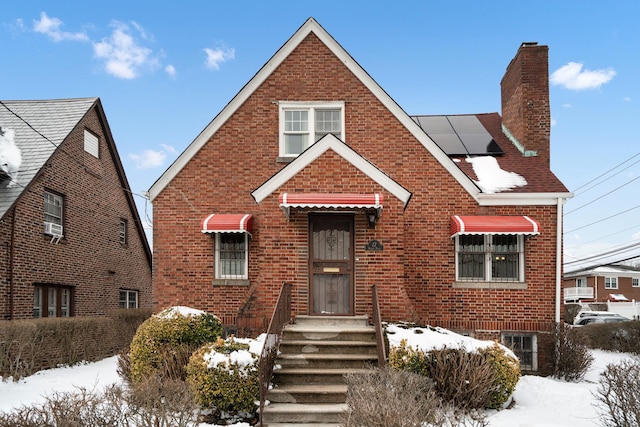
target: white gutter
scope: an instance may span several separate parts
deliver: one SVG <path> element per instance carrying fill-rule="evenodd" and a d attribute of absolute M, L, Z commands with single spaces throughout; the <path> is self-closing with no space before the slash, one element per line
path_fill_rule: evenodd
<path fill-rule="evenodd" d="M 561 301 L 562 267 L 562 244 L 563 240 L 562 237 L 563 209 L 564 199 L 560 197 L 557 200 L 557 231 L 556 254 L 556 305 L 555 309 L 556 313 L 556 323 L 561 323 Z"/>

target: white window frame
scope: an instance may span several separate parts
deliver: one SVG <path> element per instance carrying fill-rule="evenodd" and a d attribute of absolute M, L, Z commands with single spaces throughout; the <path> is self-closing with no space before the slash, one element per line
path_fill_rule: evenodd
<path fill-rule="evenodd" d="M 119 296 L 119 307 L 123 309 L 134 309 L 139 307 L 139 291 L 135 290 L 120 289 Z"/>
<path fill-rule="evenodd" d="M 632 278 L 632 287 L 640 287 L 640 279 L 638 278 Z"/>
<path fill-rule="evenodd" d="M 249 234 L 247 233 L 216 233 L 215 238 L 215 279 L 248 280 L 249 249 Z M 221 258 L 221 245 L 222 241 L 225 237 L 234 236 L 236 237 L 240 234 L 244 239 L 244 265 L 240 274 L 223 274 L 224 267 L 223 269 Z"/>
<path fill-rule="evenodd" d="M 95 158 L 99 158 L 99 137 L 90 131 L 86 129 L 84 131 L 84 150 Z"/>
<path fill-rule="evenodd" d="M 125 219 L 121 218 L 119 224 L 119 240 L 120 244 L 125 245 L 128 243 L 127 235 L 128 231 L 128 221 Z"/>
<path fill-rule="evenodd" d="M 459 261 L 460 253 L 460 235 L 455 236 L 455 271 L 456 281 L 465 282 L 521 283 L 525 281 L 525 255 L 524 244 L 525 240 L 523 235 L 515 235 L 517 239 L 518 269 L 518 278 L 496 278 L 492 277 L 492 273 L 493 257 L 495 252 L 493 242 L 494 236 L 501 236 L 492 234 L 478 235 L 484 238 L 484 247 L 483 254 L 484 260 L 483 264 L 484 268 L 483 277 L 461 277 L 460 272 L 460 265 Z"/>
<path fill-rule="evenodd" d="M 324 102 L 320 101 L 316 102 L 305 102 L 279 101 L 279 156 L 286 158 L 296 158 L 300 153 L 288 153 L 286 150 L 285 135 L 291 133 L 304 134 L 308 134 L 307 145 L 303 150 L 307 148 L 316 142 L 315 138 L 316 132 L 316 112 L 323 110 L 340 110 L 340 122 L 341 128 L 340 133 L 335 135 L 342 141 L 345 141 L 345 106 L 343 101 Z M 307 111 L 308 115 L 307 119 L 309 128 L 305 131 L 297 131 L 287 132 L 285 129 L 285 116 L 287 111 Z"/>
<path fill-rule="evenodd" d="M 535 334 L 524 333 L 514 332 L 502 332 L 502 344 L 512 349 L 517 356 L 520 360 L 520 364 L 521 370 L 528 371 L 538 371 L 538 356 L 537 335 Z M 521 339 L 531 337 L 531 349 L 521 349 L 522 351 L 518 349 L 513 349 L 511 345 L 507 341 L 509 336 L 512 342 L 514 338 Z M 522 352 L 531 353 L 531 364 L 524 363 L 519 353 L 524 353 Z"/>
<path fill-rule="evenodd" d="M 44 216 L 45 222 L 49 222 L 60 225 L 63 225 L 64 205 L 64 197 L 58 194 L 54 193 L 50 191 L 44 191 Z M 52 209 L 56 210 L 60 212 L 53 212 Z M 48 205 L 51 209 L 47 209 Z"/>
<path fill-rule="evenodd" d="M 606 276 L 604 279 L 604 288 L 607 289 L 618 289 L 618 278 L 613 276 Z"/>
<path fill-rule="evenodd" d="M 587 279 L 583 277 L 581 278 L 576 278 L 576 287 L 581 288 L 586 288 L 587 286 Z"/>

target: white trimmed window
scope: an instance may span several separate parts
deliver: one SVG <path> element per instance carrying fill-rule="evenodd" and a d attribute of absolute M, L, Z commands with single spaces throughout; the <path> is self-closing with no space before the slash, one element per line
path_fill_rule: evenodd
<path fill-rule="evenodd" d="M 215 279 L 248 279 L 248 233 L 216 233 L 215 240 Z"/>
<path fill-rule="evenodd" d="M 99 159 L 99 139 L 96 135 L 89 131 L 85 129 L 84 132 L 84 148 L 86 152 Z"/>
<path fill-rule="evenodd" d="M 618 281 L 617 277 L 605 277 L 605 289 L 618 289 Z"/>
<path fill-rule="evenodd" d="M 72 311 L 73 295 L 73 288 L 68 286 L 52 285 L 46 285 L 36 285 L 34 289 L 34 303 L 33 312 L 34 318 L 47 317 L 69 317 L 73 315 Z"/>
<path fill-rule="evenodd" d="M 533 334 L 507 333 L 503 333 L 502 338 L 503 344 L 512 350 L 520 360 L 520 364 L 521 370 L 528 371 L 537 371 L 538 367 L 537 352 L 537 335 Z"/>
<path fill-rule="evenodd" d="M 51 192 L 45 191 L 44 194 L 44 217 L 45 223 L 47 222 L 56 224 L 61 225 L 63 224 L 63 197 L 57 194 Z"/>
<path fill-rule="evenodd" d="M 120 219 L 119 228 L 119 241 L 122 245 L 126 245 L 127 243 L 127 220 L 125 219 Z"/>
<path fill-rule="evenodd" d="M 456 281 L 462 281 L 511 282 L 524 282 L 524 239 L 522 235 L 487 235 L 459 235 L 455 237 L 456 249 Z"/>
<path fill-rule="evenodd" d="M 640 280 L 637 278 L 632 278 L 632 287 L 640 287 Z"/>
<path fill-rule="evenodd" d="M 586 278 L 577 278 L 576 281 L 576 287 L 578 287 L 582 288 L 587 287 L 587 282 Z"/>
<path fill-rule="evenodd" d="M 138 291 L 132 290 L 120 290 L 119 295 L 119 307 L 125 309 L 131 309 L 138 308 Z"/>
<path fill-rule="evenodd" d="M 279 152 L 281 157 L 296 157 L 314 143 L 330 132 L 344 142 L 344 102 L 315 102 L 311 103 L 293 102 L 279 102 L 280 142 Z"/>

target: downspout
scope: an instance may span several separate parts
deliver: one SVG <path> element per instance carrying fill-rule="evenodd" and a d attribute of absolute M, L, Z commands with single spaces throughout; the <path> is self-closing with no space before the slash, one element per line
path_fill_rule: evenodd
<path fill-rule="evenodd" d="M 9 278 L 8 276 L 9 284 L 9 320 L 13 320 L 14 316 L 14 280 L 13 276 L 14 258 L 14 248 L 15 232 L 16 214 L 16 210 L 14 206 L 12 217 L 11 232 L 10 244 L 9 249 Z"/>
<path fill-rule="evenodd" d="M 556 304 L 555 311 L 556 323 L 560 323 L 561 315 L 561 304 L 562 264 L 562 241 L 563 241 L 562 237 L 563 209 L 563 199 L 558 197 L 557 206 L 557 221 L 556 256 Z"/>

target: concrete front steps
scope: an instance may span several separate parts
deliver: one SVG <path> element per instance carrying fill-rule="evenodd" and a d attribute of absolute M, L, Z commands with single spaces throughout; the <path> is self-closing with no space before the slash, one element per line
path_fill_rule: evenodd
<path fill-rule="evenodd" d="M 337 427 L 341 425 L 342 414 L 346 409 L 346 396 L 347 388 L 343 376 L 347 373 L 368 368 L 377 364 L 377 351 L 374 327 L 368 325 L 368 318 L 364 316 L 347 317 L 341 316 L 297 316 L 295 324 L 287 325 L 284 330 L 272 381 L 273 387 L 266 397 L 270 403 L 265 407 L 263 415 L 263 425 L 270 427 Z"/>

